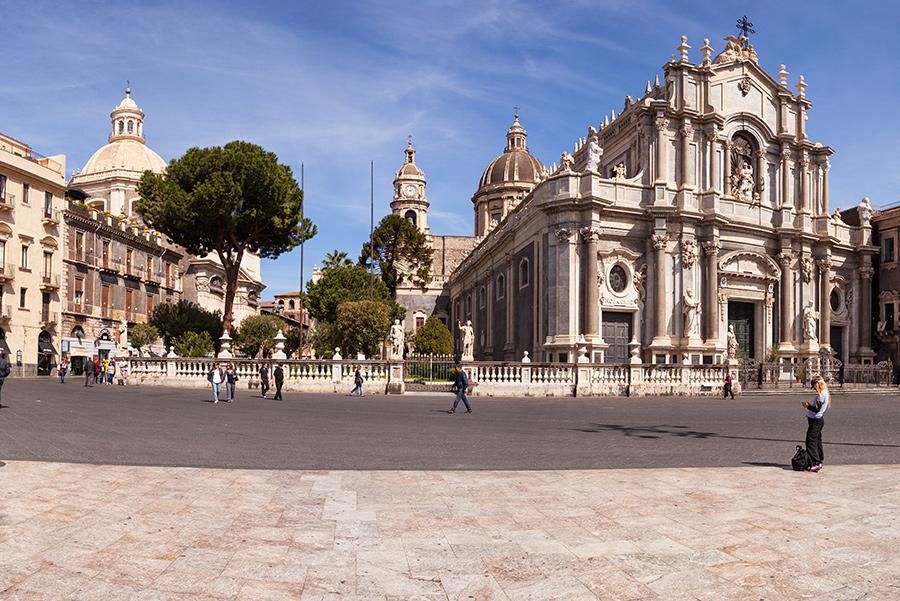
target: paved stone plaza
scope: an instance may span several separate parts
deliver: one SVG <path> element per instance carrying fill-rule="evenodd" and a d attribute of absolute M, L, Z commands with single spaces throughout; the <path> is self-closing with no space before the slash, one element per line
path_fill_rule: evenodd
<path fill-rule="evenodd" d="M 471 416 L 441 414 L 446 397 L 347 397 L 289 395 L 281 405 L 243 395 L 236 404 L 213 406 L 195 391 L 84 387 L 14 380 L 5 389 L 0 425 L 0 600 L 407 599 L 797 600 L 895 600 L 900 594 L 900 451 L 895 430 L 897 405 L 892 396 L 838 395 L 826 435 L 826 467 L 821 474 L 794 473 L 785 466 L 795 440 L 803 435 L 797 398 L 746 398 L 724 403 L 709 399 L 482 399 Z M 303 468 L 330 463 L 359 469 Z M 555 463 L 568 460 L 582 469 L 560 469 Z M 287 455 L 291 461 L 264 463 Z M 404 469 L 384 469 L 392 461 Z"/>

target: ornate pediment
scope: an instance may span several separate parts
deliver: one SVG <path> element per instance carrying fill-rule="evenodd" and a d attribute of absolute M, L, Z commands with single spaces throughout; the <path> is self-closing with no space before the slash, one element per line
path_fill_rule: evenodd
<path fill-rule="evenodd" d="M 719 261 L 719 271 L 725 275 L 755 279 L 778 279 L 781 274 L 781 269 L 775 261 L 767 255 L 752 250 L 737 250 L 724 254 Z"/>

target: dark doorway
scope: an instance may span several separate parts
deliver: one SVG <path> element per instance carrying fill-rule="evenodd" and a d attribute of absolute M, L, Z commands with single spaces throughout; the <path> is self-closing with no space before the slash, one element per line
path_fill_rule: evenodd
<path fill-rule="evenodd" d="M 740 358 L 755 358 L 755 307 L 754 303 L 742 302 L 728 302 L 728 321 L 729 327 L 734 325 L 734 330 L 738 345 Z"/>
<path fill-rule="evenodd" d="M 830 336 L 830 344 L 834 352 L 834 357 L 843 362 L 844 362 L 843 345 L 843 326 L 831 326 L 829 334 Z"/>
<path fill-rule="evenodd" d="M 48 332 L 43 331 L 39 334 L 38 341 L 37 374 L 41 376 L 45 376 L 50 375 L 53 366 L 54 350 L 52 343 L 52 337 Z"/>
<path fill-rule="evenodd" d="M 608 345 L 605 354 L 605 363 L 628 363 L 628 345 L 632 338 L 632 313 L 620 312 L 610 312 L 604 311 L 602 315 L 602 338 Z"/>

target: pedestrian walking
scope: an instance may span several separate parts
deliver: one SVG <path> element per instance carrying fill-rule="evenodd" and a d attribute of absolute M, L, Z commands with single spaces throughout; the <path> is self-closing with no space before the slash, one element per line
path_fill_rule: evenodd
<path fill-rule="evenodd" d="M 129 373 L 129 364 L 127 359 L 123 359 L 119 360 L 117 368 L 118 374 L 118 384 L 126 387 Z"/>
<path fill-rule="evenodd" d="M 99 376 L 98 380 L 100 384 L 106 384 L 106 376 L 108 368 L 108 358 L 106 359 L 102 359 L 100 363 Z"/>
<path fill-rule="evenodd" d="M 258 373 L 260 382 L 260 388 L 263 399 L 267 398 L 267 393 L 270 387 L 269 380 L 269 370 L 267 365 L 263 364 L 259 369 Z"/>
<path fill-rule="evenodd" d="M 96 383 L 99 379 L 101 384 L 103 380 L 100 380 L 101 372 L 101 366 L 102 368 L 101 362 L 99 356 L 95 356 L 93 362 L 94 373 L 93 374 L 92 383 Z"/>
<path fill-rule="evenodd" d="M 225 375 L 227 398 L 227 402 L 232 402 L 235 398 L 236 383 L 239 379 L 234 367 L 233 363 L 229 362 L 226 367 L 225 371 Z"/>
<path fill-rule="evenodd" d="M 114 378 L 116 371 L 116 361 L 112 358 L 108 358 L 106 366 L 106 374 L 107 385 L 114 385 Z"/>
<path fill-rule="evenodd" d="M 730 394 L 733 400 L 734 398 L 732 377 L 730 371 L 726 368 L 725 373 L 723 389 L 723 398 L 727 398 Z"/>
<path fill-rule="evenodd" d="M 217 361 L 207 374 L 207 379 L 210 383 L 212 388 L 212 393 L 213 403 L 215 404 L 219 402 L 220 390 L 220 386 L 225 379 L 225 373 L 220 364 Z"/>
<path fill-rule="evenodd" d="M 364 379 L 361 372 L 359 365 L 356 365 L 355 368 L 354 378 L 354 382 L 355 388 L 350 392 L 351 396 L 355 395 L 359 396 L 363 396 L 363 387 Z"/>
<path fill-rule="evenodd" d="M 0 349 L 0 408 L 4 407 L 2 406 L 2 388 L 6 378 L 10 375 L 11 371 L 11 367 L 7 359 L 7 354 L 5 349 Z"/>
<path fill-rule="evenodd" d="M 462 370 L 461 366 L 455 366 L 456 378 L 454 383 L 452 386 L 456 392 L 456 396 L 452 406 L 448 413 L 454 414 L 460 401 L 462 401 L 466 407 L 467 413 L 472 413 L 472 412 L 466 393 L 469 383 L 467 374 Z"/>
<path fill-rule="evenodd" d="M 93 384 L 94 372 L 94 367 L 93 360 L 89 357 L 87 357 L 83 365 L 84 381 L 84 386 L 87 387 L 91 386 Z"/>
<path fill-rule="evenodd" d="M 823 378 L 819 377 L 814 384 L 817 396 L 813 402 L 805 401 L 801 404 L 807 411 L 807 417 L 808 427 L 806 437 L 806 448 L 810 458 L 811 464 L 809 471 L 818 472 L 822 469 L 824 460 L 824 452 L 822 442 L 822 430 L 824 426 L 824 414 L 829 407 L 830 401 L 830 393 Z"/>
<path fill-rule="evenodd" d="M 275 368 L 273 371 L 273 376 L 276 390 L 274 400 L 283 400 L 282 395 L 282 388 L 284 381 L 284 373 L 283 368 L 281 363 L 277 363 Z"/>
<path fill-rule="evenodd" d="M 58 367 L 58 374 L 61 385 L 65 383 L 65 377 L 68 371 L 69 366 L 69 362 L 67 356 L 63 356 Z"/>

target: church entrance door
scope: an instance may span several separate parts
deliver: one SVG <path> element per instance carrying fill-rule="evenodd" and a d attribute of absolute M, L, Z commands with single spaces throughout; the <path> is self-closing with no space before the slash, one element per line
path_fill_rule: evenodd
<path fill-rule="evenodd" d="M 622 312 L 610 312 L 604 311 L 602 317 L 602 338 L 608 345 L 605 354 L 605 363 L 628 363 L 628 345 L 632 338 L 632 313 Z"/>
<path fill-rule="evenodd" d="M 755 358 L 755 307 L 754 303 L 748 302 L 737 302 L 729 301 L 728 306 L 728 322 L 729 326 L 734 326 L 734 330 L 738 345 L 740 358 Z"/>
<path fill-rule="evenodd" d="M 830 326 L 830 344 L 834 353 L 834 357 L 843 362 L 845 361 L 843 350 L 843 326 Z"/>

